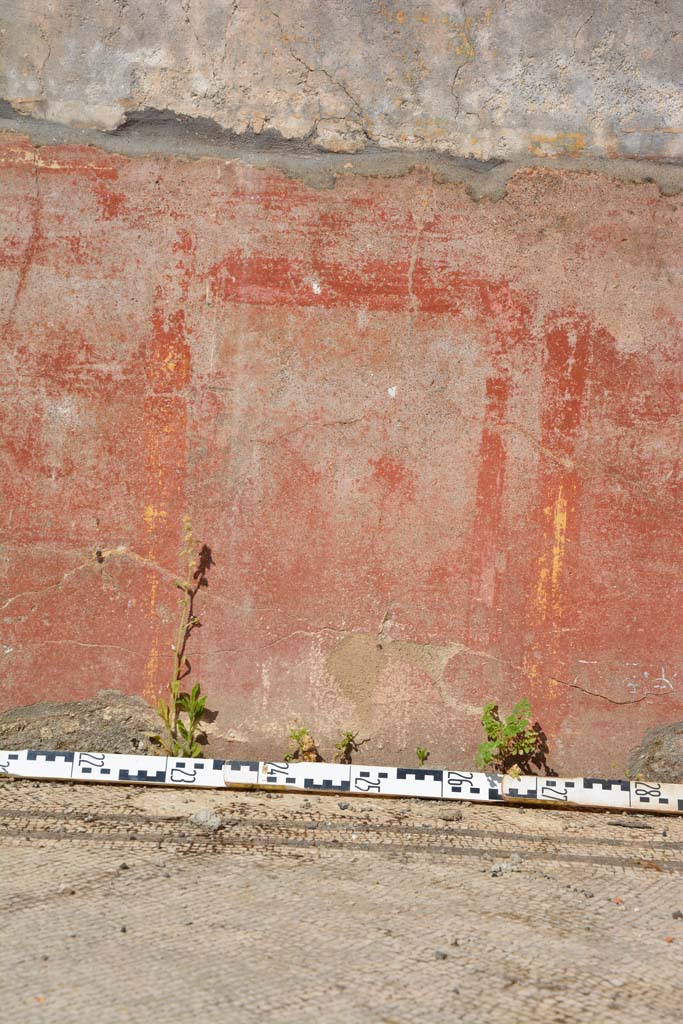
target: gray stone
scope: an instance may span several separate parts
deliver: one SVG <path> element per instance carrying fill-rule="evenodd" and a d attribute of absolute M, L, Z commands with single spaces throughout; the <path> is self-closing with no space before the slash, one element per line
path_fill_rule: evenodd
<path fill-rule="evenodd" d="M 439 812 L 438 816 L 440 820 L 453 822 L 462 820 L 463 815 L 461 810 L 458 808 L 454 810 L 446 810 Z"/>
<path fill-rule="evenodd" d="M 493 866 L 490 873 L 492 877 L 499 877 L 506 874 L 519 871 L 521 866 L 522 861 L 519 854 L 513 853 L 510 858 L 499 863 Z"/>
<path fill-rule="evenodd" d="M 587 0 L 574 4 L 561 0 L 422 0 L 419 4 L 369 3 L 364 0 L 315 0 L 255 2 L 149 0 L 113 3 L 108 0 L 53 0 L 48 5 L 4 4 L 0 18 L 0 94 L 17 112 L 64 124 L 113 131 L 152 111 L 201 119 L 240 136 L 304 141 L 321 150 L 351 154 L 373 146 L 414 151 L 431 150 L 485 161 L 547 155 L 642 156 L 671 159 L 681 155 L 683 141 L 679 132 L 681 44 L 680 4 Z"/>
<path fill-rule="evenodd" d="M 219 830 L 222 826 L 222 820 L 219 814 L 206 807 L 202 807 L 192 814 L 189 819 L 191 823 L 208 831 L 215 832 Z"/>
<path fill-rule="evenodd" d="M 628 757 L 628 773 L 630 778 L 640 778 L 645 781 L 671 783 L 683 783 L 683 721 L 655 727 L 647 731 L 640 746 L 632 750 Z"/>
<path fill-rule="evenodd" d="M 148 737 L 158 731 L 160 722 L 155 712 L 139 696 L 128 696 L 112 690 L 103 690 L 91 699 L 63 704 L 47 702 L 13 709 L 0 715 L 0 749 L 52 749 L 145 754 L 159 752 Z"/>

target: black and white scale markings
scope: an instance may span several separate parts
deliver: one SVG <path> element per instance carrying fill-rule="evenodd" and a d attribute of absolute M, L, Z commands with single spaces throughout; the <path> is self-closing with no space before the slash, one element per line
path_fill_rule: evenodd
<path fill-rule="evenodd" d="M 533 803 L 609 809 L 683 813 L 683 784 L 665 784 L 593 778 L 564 778 L 525 776 L 518 778 L 496 774 L 429 768 L 406 768 L 301 762 L 273 762 L 40 750 L 0 751 L 0 774 L 33 779 L 105 782 L 219 788 L 246 786 L 308 792 L 333 793 L 352 795 L 409 797 L 501 803 Z"/>
<path fill-rule="evenodd" d="M 224 760 L 173 758 L 162 756 L 127 755 L 91 752 L 77 752 L 42 750 L 26 750 L 22 751 L 0 752 L 0 773 L 38 779 L 172 785 L 185 786 L 224 787 Z"/>

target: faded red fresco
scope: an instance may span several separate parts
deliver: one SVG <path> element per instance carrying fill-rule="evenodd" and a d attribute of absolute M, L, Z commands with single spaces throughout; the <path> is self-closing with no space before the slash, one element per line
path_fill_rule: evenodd
<path fill-rule="evenodd" d="M 680 309 L 683 228 L 680 197 L 662 197 L 654 184 L 628 185 L 595 175 L 535 170 L 516 174 L 503 201 L 473 201 L 460 186 L 438 184 L 426 171 L 388 180 L 341 176 L 333 189 L 316 189 L 279 174 L 219 160 L 128 159 L 80 147 L 39 148 L 8 134 L 0 144 L 3 512 L 2 709 L 47 700 L 74 700 L 108 687 L 154 699 L 168 680 L 176 608 L 175 573 L 185 513 L 214 554 L 202 629 L 192 637 L 191 666 L 218 715 L 210 730 L 215 752 L 280 754 L 292 724 L 307 724 L 325 752 L 347 727 L 369 737 L 367 760 L 410 759 L 417 743 L 429 745 L 434 763 L 467 764 L 480 737 L 479 714 L 486 700 L 510 703 L 527 694 L 550 742 L 550 764 L 562 771 L 617 772 L 647 726 L 683 716 Z"/>

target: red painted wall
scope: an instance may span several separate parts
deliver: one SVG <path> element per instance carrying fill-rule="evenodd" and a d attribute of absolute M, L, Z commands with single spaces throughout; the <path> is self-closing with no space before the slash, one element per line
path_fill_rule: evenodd
<path fill-rule="evenodd" d="M 595 175 L 536 170 L 516 174 L 503 201 L 473 200 L 458 186 L 440 184 L 426 171 L 395 179 L 340 177 L 334 189 L 315 189 L 283 175 L 216 160 L 128 159 L 80 147 L 39 148 L 8 134 L 0 147 L 2 380 L 4 582 L 2 707 L 84 698 L 107 686 L 154 699 L 168 681 L 176 608 L 175 574 L 185 512 L 215 554 L 202 627 L 192 639 L 192 669 L 218 713 L 211 737 L 215 751 L 282 753 L 286 731 L 296 720 L 310 726 L 323 746 L 348 727 L 370 736 L 366 759 L 410 758 L 417 742 L 430 746 L 433 760 L 467 763 L 478 740 L 480 707 L 490 698 L 507 706 L 526 693 L 551 742 L 550 763 L 565 771 L 623 771 L 624 754 L 651 724 L 682 717 L 680 276 L 683 265 L 681 199 Z"/>

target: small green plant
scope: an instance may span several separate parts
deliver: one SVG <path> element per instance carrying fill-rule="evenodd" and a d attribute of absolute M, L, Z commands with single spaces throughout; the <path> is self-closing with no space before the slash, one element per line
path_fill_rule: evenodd
<path fill-rule="evenodd" d="M 418 746 L 416 750 L 416 754 L 420 768 L 424 765 L 430 754 L 430 752 L 425 748 Z"/>
<path fill-rule="evenodd" d="M 498 706 L 495 702 L 487 703 L 484 707 L 481 720 L 487 739 L 479 745 L 475 756 L 476 766 L 480 769 L 489 768 L 497 772 L 518 775 L 531 771 L 531 764 L 540 764 L 545 752 L 542 733 L 537 722 L 532 727 L 530 701 L 524 698 L 515 705 L 507 718 L 501 719 Z"/>
<path fill-rule="evenodd" d="M 358 742 L 357 738 L 358 734 L 350 731 L 345 731 L 339 743 L 334 746 L 337 753 L 334 758 L 342 764 L 352 764 L 352 755 L 360 750 L 360 746 L 364 741 Z"/>
<path fill-rule="evenodd" d="M 213 562 L 210 547 L 202 545 L 198 554 L 190 517 L 184 518 L 184 540 L 181 558 L 185 564 L 184 576 L 174 584 L 182 593 L 179 623 L 175 643 L 172 647 L 174 653 L 172 678 L 169 683 L 169 699 L 159 698 L 156 708 L 164 727 L 161 735 L 153 736 L 152 740 L 162 747 L 170 756 L 199 757 L 202 752 L 200 744 L 200 721 L 205 708 L 206 697 L 201 695 L 199 683 L 195 683 L 189 692 L 181 692 L 182 681 L 192 671 L 186 655 L 187 643 L 192 632 L 202 624 L 194 611 L 195 600 L 201 588 L 209 586 L 206 575 Z"/>
<path fill-rule="evenodd" d="M 289 737 L 290 742 L 294 745 L 295 750 L 285 753 L 284 760 L 288 762 L 295 761 L 299 761 L 318 762 L 322 760 L 315 743 L 308 729 L 304 727 L 300 728 L 294 728 L 290 730 Z"/>

